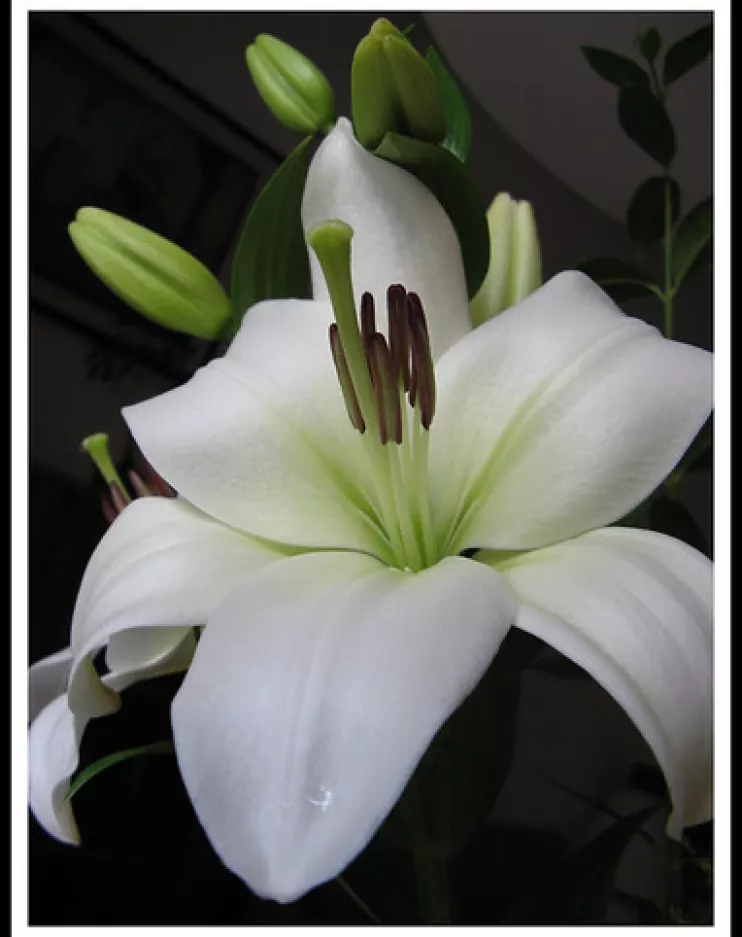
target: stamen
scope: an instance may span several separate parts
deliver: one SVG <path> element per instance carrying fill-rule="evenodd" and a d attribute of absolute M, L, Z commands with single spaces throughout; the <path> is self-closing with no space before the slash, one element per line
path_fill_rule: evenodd
<path fill-rule="evenodd" d="M 129 470 L 129 479 L 135 492 L 138 497 L 152 497 L 153 493 L 144 482 L 139 474 L 133 470 Z"/>
<path fill-rule="evenodd" d="M 414 293 L 408 293 L 406 299 L 412 363 L 411 385 L 409 395 L 410 403 L 414 408 L 419 399 L 419 405 L 422 427 L 427 430 L 431 425 L 435 410 L 435 376 L 428 332 L 422 305 L 418 295 Z"/>
<path fill-rule="evenodd" d="M 116 482 L 110 482 L 109 489 L 114 508 L 119 515 L 126 508 L 128 501 L 124 496 L 120 487 Z"/>
<path fill-rule="evenodd" d="M 355 391 L 340 336 L 337 324 L 333 322 L 329 328 L 329 336 L 331 351 L 348 416 L 353 427 L 361 433 L 365 432 L 365 424 Z"/>
<path fill-rule="evenodd" d="M 408 319 L 406 305 L 406 291 L 403 286 L 396 284 L 389 287 L 387 293 L 387 306 L 389 330 L 389 341 L 395 375 L 406 392 L 409 388 L 410 384 L 409 349 L 410 349 Z"/>
<path fill-rule="evenodd" d="M 367 346 L 367 353 L 377 405 L 377 410 L 379 417 L 379 434 L 382 445 L 386 445 L 390 439 L 400 445 L 402 441 L 402 419 L 397 381 L 389 348 L 383 336 L 378 332 L 372 335 Z"/>
<path fill-rule="evenodd" d="M 361 334 L 365 346 L 367 342 L 376 331 L 375 318 L 375 307 L 373 295 L 368 292 L 364 292 L 361 299 L 361 308 L 360 312 L 361 322 Z"/>

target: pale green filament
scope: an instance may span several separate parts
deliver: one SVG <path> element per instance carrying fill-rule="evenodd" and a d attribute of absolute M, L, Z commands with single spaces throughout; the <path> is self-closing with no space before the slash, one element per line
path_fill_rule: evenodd
<path fill-rule="evenodd" d="M 122 496 L 127 503 L 131 502 L 131 498 L 118 473 L 112 460 L 108 446 L 108 435 L 104 433 L 98 433 L 87 437 L 81 442 L 81 449 L 87 453 L 103 478 L 108 485 L 115 484 L 120 491 Z"/>

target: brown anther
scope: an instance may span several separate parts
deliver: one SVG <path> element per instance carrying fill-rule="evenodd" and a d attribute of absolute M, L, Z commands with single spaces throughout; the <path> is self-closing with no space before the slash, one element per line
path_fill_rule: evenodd
<path fill-rule="evenodd" d="M 412 365 L 409 395 L 410 405 L 414 407 L 419 402 L 421 424 L 426 430 L 430 427 L 435 411 L 435 377 L 428 332 L 422 305 L 418 295 L 414 293 L 408 293 L 406 299 Z"/>
<path fill-rule="evenodd" d="M 376 331 L 375 316 L 375 305 L 373 295 L 368 292 L 363 292 L 361 299 L 360 315 L 361 323 L 361 334 L 365 348 L 367 342 Z"/>
<path fill-rule="evenodd" d="M 380 442 L 384 445 L 391 440 L 398 444 L 402 443 L 402 419 L 399 390 L 396 375 L 394 371 L 391 353 L 383 335 L 375 333 L 368 342 L 367 350 L 368 360 L 377 406 Z"/>
<path fill-rule="evenodd" d="M 396 284 L 389 287 L 387 293 L 387 305 L 389 332 L 389 343 L 394 371 L 396 379 L 401 383 L 405 391 L 409 390 L 410 380 L 409 349 L 410 351 L 408 319 L 406 303 L 406 291 L 403 286 Z"/>
<path fill-rule="evenodd" d="M 365 432 L 365 423 L 355 390 L 340 336 L 337 324 L 333 322 L 329 328 L 329 338 L 332 355 L 347 412 L 352 426 L 361 433 Z"/>
<path fill-rule="evenodd" d="M 128 474 L 132 486 L 138 497 L 152 497 L 153 493 L 144 482 L 138 473 L 131 469 Z"/>
<path fill-rule="evenodd" d="M 116 482 L 111 482 L 109 485 L 109 490 L 114 509 L 115 509 L 118 515 L 123 512 L 127 505 L 127 502 L 119 486 Z"/>
<path fill-rule="evenodd" d="M 101 508 L 105 519 L 109 525 L 115 521 L 118 515 L 118 513 L 108 498 L 104 494 L 101 497 Z"/>

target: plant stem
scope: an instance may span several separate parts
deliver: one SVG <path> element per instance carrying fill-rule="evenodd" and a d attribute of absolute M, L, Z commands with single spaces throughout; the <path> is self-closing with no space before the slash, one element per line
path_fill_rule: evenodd
<path fill-rule="evenodd" d="M 368 917 L 372 921 L 377 924 L 382 924 L 382 922 L 369 907 L 352 888 L 343 876 L 337 876 L 336 881 L 345 891 L 349 896 Z"/>
<path fill-rule="evenodd" d="M 673 304 L 674 292 L 672 283 L 672 206 L 671 187 L 668 174 L 665 172 L 664 227 L 664 293 L 663 297 L 664 313 L 664 334 L 666 338 L 671 339 L 673 335 Z"/>
<path fill-rule="evenodd" d="M 448 863 L 448 857 L 442 852 L 423 850 L 415 850 L 414 857 L 419 907 L 425 923 L 438 924 L 447 924 L 452 923 L 451 893 Z"/>

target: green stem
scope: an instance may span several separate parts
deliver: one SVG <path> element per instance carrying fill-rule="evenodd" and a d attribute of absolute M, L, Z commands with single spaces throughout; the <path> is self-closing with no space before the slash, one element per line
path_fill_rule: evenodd
<path fill-rule="evenodd" d="M 452 901 L 450 875 L 448 864 L 448 858 L 444 853 L 425 850 L 416 850 L 414 856 L 419 908 L 425 923 L 438 924 L 452 924 Z"/>
<path fill-rule="evenodd" d="M 671 339 L 673 335 L 673 304 L 674 292 L 672 284 L 672 206 L 671 187 L 668 175 L 665 172 L 664 231 L 664 292 L 663 296 L 664 314 L 664 334 L 666 338 Z"/>
<path fill-rule="evenodd" d="M 349 896 L 357 905 L 374 923 L 379 924 L 383 923 L 374 913 L 369 907 L 352 888 L 343 876 L 337 876 L 336 881 L 346 892 Z"/>

